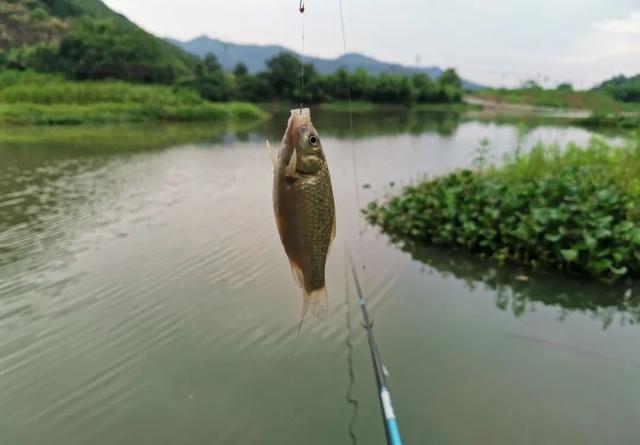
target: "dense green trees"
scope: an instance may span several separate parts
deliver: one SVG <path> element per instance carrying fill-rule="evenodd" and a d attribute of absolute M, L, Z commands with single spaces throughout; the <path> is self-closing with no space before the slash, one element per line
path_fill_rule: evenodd
<path fill-rule="evenodd" d="M 417 74 L 412 77 L 396 74 L 387 74 L 373 75 L 362 69 L 351 73 L 343 69 L 329 75 L 320 75 L 311 64 L 304 67 L 304 90 L 302 90 L 302 72 L 299 60 L 294 55 L 283 53 L 267 61 L 267 70 L 254 76 L 243 72 L 234 74 L 237 84 L 237 93 L 241 99 L 261 102 L 275 100 L 294 102 L 302 100 L 307 103 L 347 100 L 350 92 L 352 100 L 380 103 L 400 103 L 409 105 L 415 103 L 448 103 L 462 101 L 463 89 L 461 80 L 453 68 L 445 71 L 441 77 L 434 81 L 425 74 Z"/>
<path fill-rule="evenodd" d="M 174 82 L 179 76 L 189 73 L 187 67 L 172 60 L 163 52 L 163 48 L 154 38 L 150 38 L 146 33 L 125 26 L 112 19 L 97 20 L 81 19 L 75 23 L 73 31 L 60 42 L 59 57 L 65 64 L 68 75 L 79 80 L 94 79 L 119 79 L 137 82 L 168 84 Z"/>
<path fill-rule="evenodd" d="M 137 27 L 123 16 L 113 12 L 99 0 L 8 0 L 0 5 L 0 68 L 61 74 L 70 80 L 84 81 L 99 80 L 122 80 L 127 82 L 171 85 L 189 88 L 198 92 L 201 97 L 211 101 L 242 100 L 257 102 L 277 101 L 314 103 L 348 100 L 406 104 L 438 102 L 443 103 L 460 102 L 464 88 L 455 70 L 447 70 L 437 79 L 431 79 L 425 74 L 410 76 L 395 74 L 373 75 L 362 69 L 352 72 L 341 70 L 329 75 L 321 75 L 310 63 L 301 68 L 299 59 L 292 53 L 279 54 L 267 62 L 265 72 L 250 74 L 246 66 L 240 64 L 231 72 L 224 72 L 215 56 L 209 54 L 201 60 Z"/>
<path fill-rule="evenodd" d="M 123 80 L 136 83 L 170 84 L 197 91 L 202 98 L 211 101 L 243 100 L 254 102 L 277 101 L 315 103 L 347 100 L 350 94 L 351 100 L 410 105 L 416 103 L 451 103 L 461 101 L 463 92 L 462 83 L 455 70 L 448 69 L 436 81 L 421 73 L 410 77 L 398 74 L 373 75 L 362 69 L 351 72 L 342 69 L 330 75 L 320 75 L 313 65 L 306 64 L 302 70 L 298 58 L 291 54 L 283 53 L 268 60 L 265 72 L 251 74 L 243 63 L 236 66 L 232 72 L 224 72 L 216 57 L 210 53 L 201 60 L 194 58 L 180 64 L 144 33 L 124 27 L 117 20 L 80 18 L 75 22 L 73 30 L 57 44 L 49 43 L 20 47 L 4 53 L 0 52 L 0 65 L 12 69 L 65 74 L 67 78 L 75 80 Z"/>
<path fill-rule="evenodd" d="M 453 69 L 446 70 L 440 78 L 433 80 L 426 74 L 417 74 L 411 77 L 397 74 L 387 74 L 373 75 L 362 69 L 351 73 L 343 69 L 328 75 L 320 75 L 312 64 L 304 65 L 304 89 L 302 80 L 303 72 L 298 59 L 291 54 L 283 53 L 267 61 L 265 72 L 250 74 L 243 64 L 236 65 L 232 73 L 224 73 L 215 56 L 208 54 L 195 69 L 195 75 L 181 81 L 180 85 L 195 89 L 206 99 L 215 101 L 232 100 L 242 100 L 254 102 L 283 101 L 294 103 L 301 101 L 308 103 L 316 103 L 347 100 L 350 94 L 353 101 L 368 101 L 376 103 L 396 103 L 410 105 L 416 103 L 452 103 L 461 101 L 463 93 L 462 81 Z"/>
<path fill-rule="evenodd" d="M 604 82 L 595 89 L 604 92 L 610 95 L 616 99 L 623 102 L 640 102 L 640 74 L 632 77 L 627 77 L 623 75 L 616 76 L 609 80 Z"/>
<path fill-rule="evenodd" d="M 94 19 L 83 17 L 75 20 L 72 28 L 61 40 L 59 44 L 49 43 L 42 43 L 30 46 L 22 46 L 12 49 L 3 57 L 5 66 L 14 69 L 28 69 L 43 72 L 62 72 L 71 79 L 84 80 L 116 79 L 134 82 L 148 83 L 171 84 L 181 77 L 189 74 L 197 63 L 197 58 L 184 55 L 176 56 L 179 50 L 170 46 L 143 31 L 115 19 Z"/>

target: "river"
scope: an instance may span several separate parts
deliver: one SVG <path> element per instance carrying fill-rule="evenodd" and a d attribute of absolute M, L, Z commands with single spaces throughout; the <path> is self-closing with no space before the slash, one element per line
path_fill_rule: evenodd
<path fill-rule="evenodd" d="M 9 445 L 144 444 L 383 444 L 384 437 L 369 354 L 351 283 L 345 279 L 345 247 L 351 249 L 358 265 L 365 264 L 362 276 L 402 433 L 407 444 L 492 444 L 591 445 L 640 443 L 640 295 L 638 287 L 608 286 L 550 272 L 530 272 L 453 251 L 393 243 L 362 220 L 357 207 L 398 190 L 404 184 L 471 164 L 479 140 L 487 138 L 495 160 L 518 145 L 525 149 L 538 141 L 585 143 L 593 135 L 579 128 L 546 126 L 528 127 L 471 120 L 455 113 L 356 113 L 352 140 L 346 114 L 313 114 L 330 164 L 337 208 L 337 237 L 327 265 L 330 312 L 325 322 L 308 315 L 301 333 L 297 331 L 302 302 L 275 229 L 271 201 L 272 168 L 263 140 L 280 141 L 286 115 L 253 127 L 225 130 L 200 126 L 117 127 L 75 130 L 11 130 L 0 136 L 0 443 Z M 356 194 L 352 157 L 356 158 L 360 192 Z"/>

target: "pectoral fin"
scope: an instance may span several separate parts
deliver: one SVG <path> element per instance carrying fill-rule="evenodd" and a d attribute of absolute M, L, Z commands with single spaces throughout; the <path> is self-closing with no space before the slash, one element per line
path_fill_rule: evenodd
<path fill-rule="evenodd" d="M 276 157 L 268 140 L 266 140 L 266 145 L 274 168 L 275 170 L 276 162 Z"/>
<path fill-rule="evenodd" d="M 295 177 L 297 165 L 297 154 L 295 149 L 294 149 L 291 156 L 290 160 L 285 170 L 285 176 L 288 177 Z"/>
<path fill-rule="evenodd" d="M 332 243 L 335 239 L 336 235 L 336 216 L 334 212 L 332 223 L 331 240 Z"/>

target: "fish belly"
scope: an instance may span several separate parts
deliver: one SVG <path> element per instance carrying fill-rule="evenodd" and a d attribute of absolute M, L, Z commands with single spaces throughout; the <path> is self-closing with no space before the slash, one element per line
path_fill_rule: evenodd
<path fill-rule="evenodd" d="M 333 238 L 335 219 L 335 206 L 328 169 L 324 168 L 321 172 L 315 175 L 291 180 L 283 177 L 277 178 L 274 191 L 277 195 L 274 199 L 277 223 L 282 243 L 291 263 L 292 269 L 298 283 L 308 295 L 325 287 L 325 267 L 328 251 Z"/>

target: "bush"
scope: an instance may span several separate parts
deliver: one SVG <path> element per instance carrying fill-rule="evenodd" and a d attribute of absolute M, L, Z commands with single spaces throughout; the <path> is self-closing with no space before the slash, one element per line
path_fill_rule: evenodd
<path fill-rule="evenodd" d="M 63 71 L 65 64 L 59 59 L 58 46 L 53 43 L 41 43 L 36 45 L 19 47 L 10 51 L 6 57 L 6 67 L 19 70 L 31 70 L 48 73 Z"/>
<path fill-rule="evenodd" d="M 503 167 L 480 171 L 460 171 L 405 189 L 403 193 L 381 205 L 373 201 L 367 209 L 368 219 L 393 235 L 430 244 L 458 246 L 505 261 L 512 261 L 534 266 L 545 265 L 609 280 L 640 274 L 640 140 L 636 140 L 623 147 L 611 147 L 602 142 L 595 141 L 584 151 L 573 145 L 563 152 L 557 147 L 538 146 L 530 154 L 510 158 Z"/>
<path fill-rule="evenodd" d="M 622 75 L 614 77 L 595 88 L 596 91 L 602 91 L 620 101 L 625 102 L 640 102 L 640 74 L 632 77 L 627 77 Z"/>

